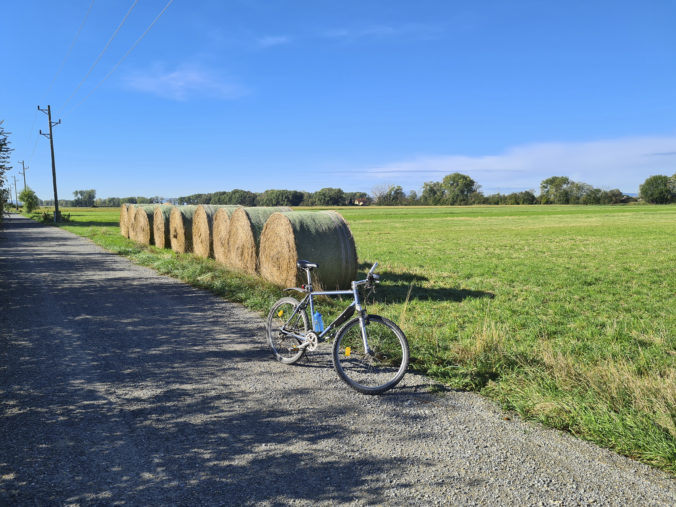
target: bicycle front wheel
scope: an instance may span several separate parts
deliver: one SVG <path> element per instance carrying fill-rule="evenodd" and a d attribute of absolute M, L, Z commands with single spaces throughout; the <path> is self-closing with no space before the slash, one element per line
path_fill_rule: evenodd
<path fill-rule="evenodd" d="M 276 358 L 284 364 L 292 364 L 298 361 L 305 352 L 305 348 L 298 348 L 302 341 L 293 335 L 304 336 L 309 330 L 309 321 L 305 309 L 298 308 L 300 302 L 290 297 L 286 297 L 277 301 L 272 307 L 268 315 L 266 327 L 268 342 Z"/>
<path fill-rule="evenodd" d="M 366 319 L 365 326 L 370 353 L 365 350 L 360 326 L 359 318 L 351 319 L 339 332 L 335 340 L 333 348 L 333 358 L 334 368 L 342 380 L 355 390 L 365 394 L 379 394 L 392 388 L 402 379 L 406 372 L 409 362 L 409 349 L 407 340 L 403 332 L 392 322 L 387 319 L 374 315 L 368 315 Z"/>

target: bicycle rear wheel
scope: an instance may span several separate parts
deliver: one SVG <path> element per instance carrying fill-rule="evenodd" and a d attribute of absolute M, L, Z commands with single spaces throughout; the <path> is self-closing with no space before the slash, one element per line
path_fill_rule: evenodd
<path fill-rule="evenodd" d="M 403 332 L 393 322 L 376 315 L 369 315 L 366 319 L 366 329 L 368 345 L 371 350 L 370 354 L 365 351 L 358 318 L 352 319 L 340 330 L 335 340 L 333 348 L 333 359 L 334 367 L 340 378 L 352 388 L 364 394 L 379 394 L 388 390 L 395 386 L 404 376 L 409 363 L 409 349 L 407 340 Z"/>
<path fill-rule="evenodd" d="M 304 336 L 310 328 L 309 321 L 305 309 L 300 309 L 294 314 L 299 302 L 295 299 L 288 296 L 277 301 L 272 307 L 268 315 L 266 327 L 268 342 L 276 358 L 284 364 L 292 364 L 298 361 L 305 352 L 305 348 L 299 348 L 301 340 L 291 334 Z"/>

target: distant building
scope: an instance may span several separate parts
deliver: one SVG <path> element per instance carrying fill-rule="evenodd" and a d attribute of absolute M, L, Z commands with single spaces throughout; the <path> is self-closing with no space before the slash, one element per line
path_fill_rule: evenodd
<path fill-rule="evenodd" d="M 353 200 L 354 204 L 354 205 L 361 206 L 369 205 L 368 204 L 368 200 L 365 198 L 357 198 Z"/>

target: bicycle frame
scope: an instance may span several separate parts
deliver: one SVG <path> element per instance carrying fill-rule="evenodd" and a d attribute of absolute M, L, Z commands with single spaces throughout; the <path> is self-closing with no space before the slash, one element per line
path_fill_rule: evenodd
<path fill-rule="evenodd" d="M 368 345 L 368 341 L 365 322 L 366 322 L 366 310 L 362 307 L 359 295 L 359 287 L 370 282 L 370 278 L 378 264 L 376 262 L 368 273 L 367 279 L 356 281 L 351 281 L 351 290 L 319 291 L 313 291 L 310 269 L 306 268 L 307 281 L 307 285 L 301 288 L 290 288 L 285 290 L 293 290 L 306 293 L 305 297 L 301 301 L 284 325 L 285 326 L 296 316 L 299 310 L 303 310 L 309 306 L 311 316 L 314 324 L 314 296 L 331 296 L 352 295 L 353 301 L 338 317 L 325 327 L 321 333 L 317 335 L 318 341 L 324 341 L 326 336 L 332 332 L 336 327 L 347 321 L 357 310 L 359 321 L 361 334 L 365 352 L 372 356 L 372 351 Z M 291 333 L 288 334 L 305 342 L 307 337 Z"/>

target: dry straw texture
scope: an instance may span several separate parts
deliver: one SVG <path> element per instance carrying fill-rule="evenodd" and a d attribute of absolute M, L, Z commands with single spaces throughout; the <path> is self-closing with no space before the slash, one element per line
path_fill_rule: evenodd
<path fill-rule="evenodd" d="M 250 207 L 237 209 L 231 216 L 227 245 L 227 254 L 226 265 L 241 270 L 254 275 L 258 269 L 258 258 L 261 233 L 268 218 L 274 213 L 291 211 L 290 207 Z"/>
<path fill-rule="evenodd" d="M 135 207 L 134 218 L 130 235 L 133 235 L 134 241 L 148 245 L 153 244 L 153 226 L 154 206 L 150 205 L 140 206 Z"/>
<path fill-rule="evenodd" d="M 155 207 L 154 211 L 153 226 L 153 236 L 155 245 L 159 248 L 170 248 L 170 216 L 173 206 L 169 205 L 161 205 Z"/>
<path fill-rule="evenodd" d="M 126 202 L 120 206 L 120 231 L 121 235 L 128 238 L 129 237 L 128 222 L 127 210 L 129 206 Z"/>
<path fill-rule="evenodd" d="M 170 219 L 170 241 L 172 250 L 178 253 L 187 253 L 192 251 L 192 225 L 194 213 L 197 207 L 193 205 L 175 207 L 171 210 Z"/>
<path fill-rule="evenodd" d="M 301 258 L 319 264 L 319 269 L 314 271 L 315 282 L 325 289 L 348 288 L 357 271 L 357 255 L 353 236 L 347 224 L 339 214 L 333 211 L 307 212 L 293 212 L 274 213 L 267 221 L 261 234 L 259 259 L 260 273 L 264 278 L 278 285 L 289 287 L 303 281 L 295 263 Z"/>
<path fill-rule="evenodd" d="M 135 215 L 135 210 L 136 206 L 133 204 L 128 204 L 126 213 L 125 226 L 126 233 L 125 236 L 130 239 L 134 239 L 133 236 L 133 226 Z"/>
<path fill-rule="evenodd" d="M 213 238 L 212 243 L 214 259 L 223 264 L 227 264 L 228 242 L 228 238 L 230 226 L 230 221 L 234 210 L 228 207 L 224 207 L 217 210 L 212 218 L 212 234 Z"/>
<path fill-rule="evenodd" d="M 204 258 L 213 257 L 213 217 L 219 209 L 228 209 L 232 212 L 240 206 L 234 205 L 198 205 L 194 213 L 192 233 L 193 251 L 196 256 Z"/>

